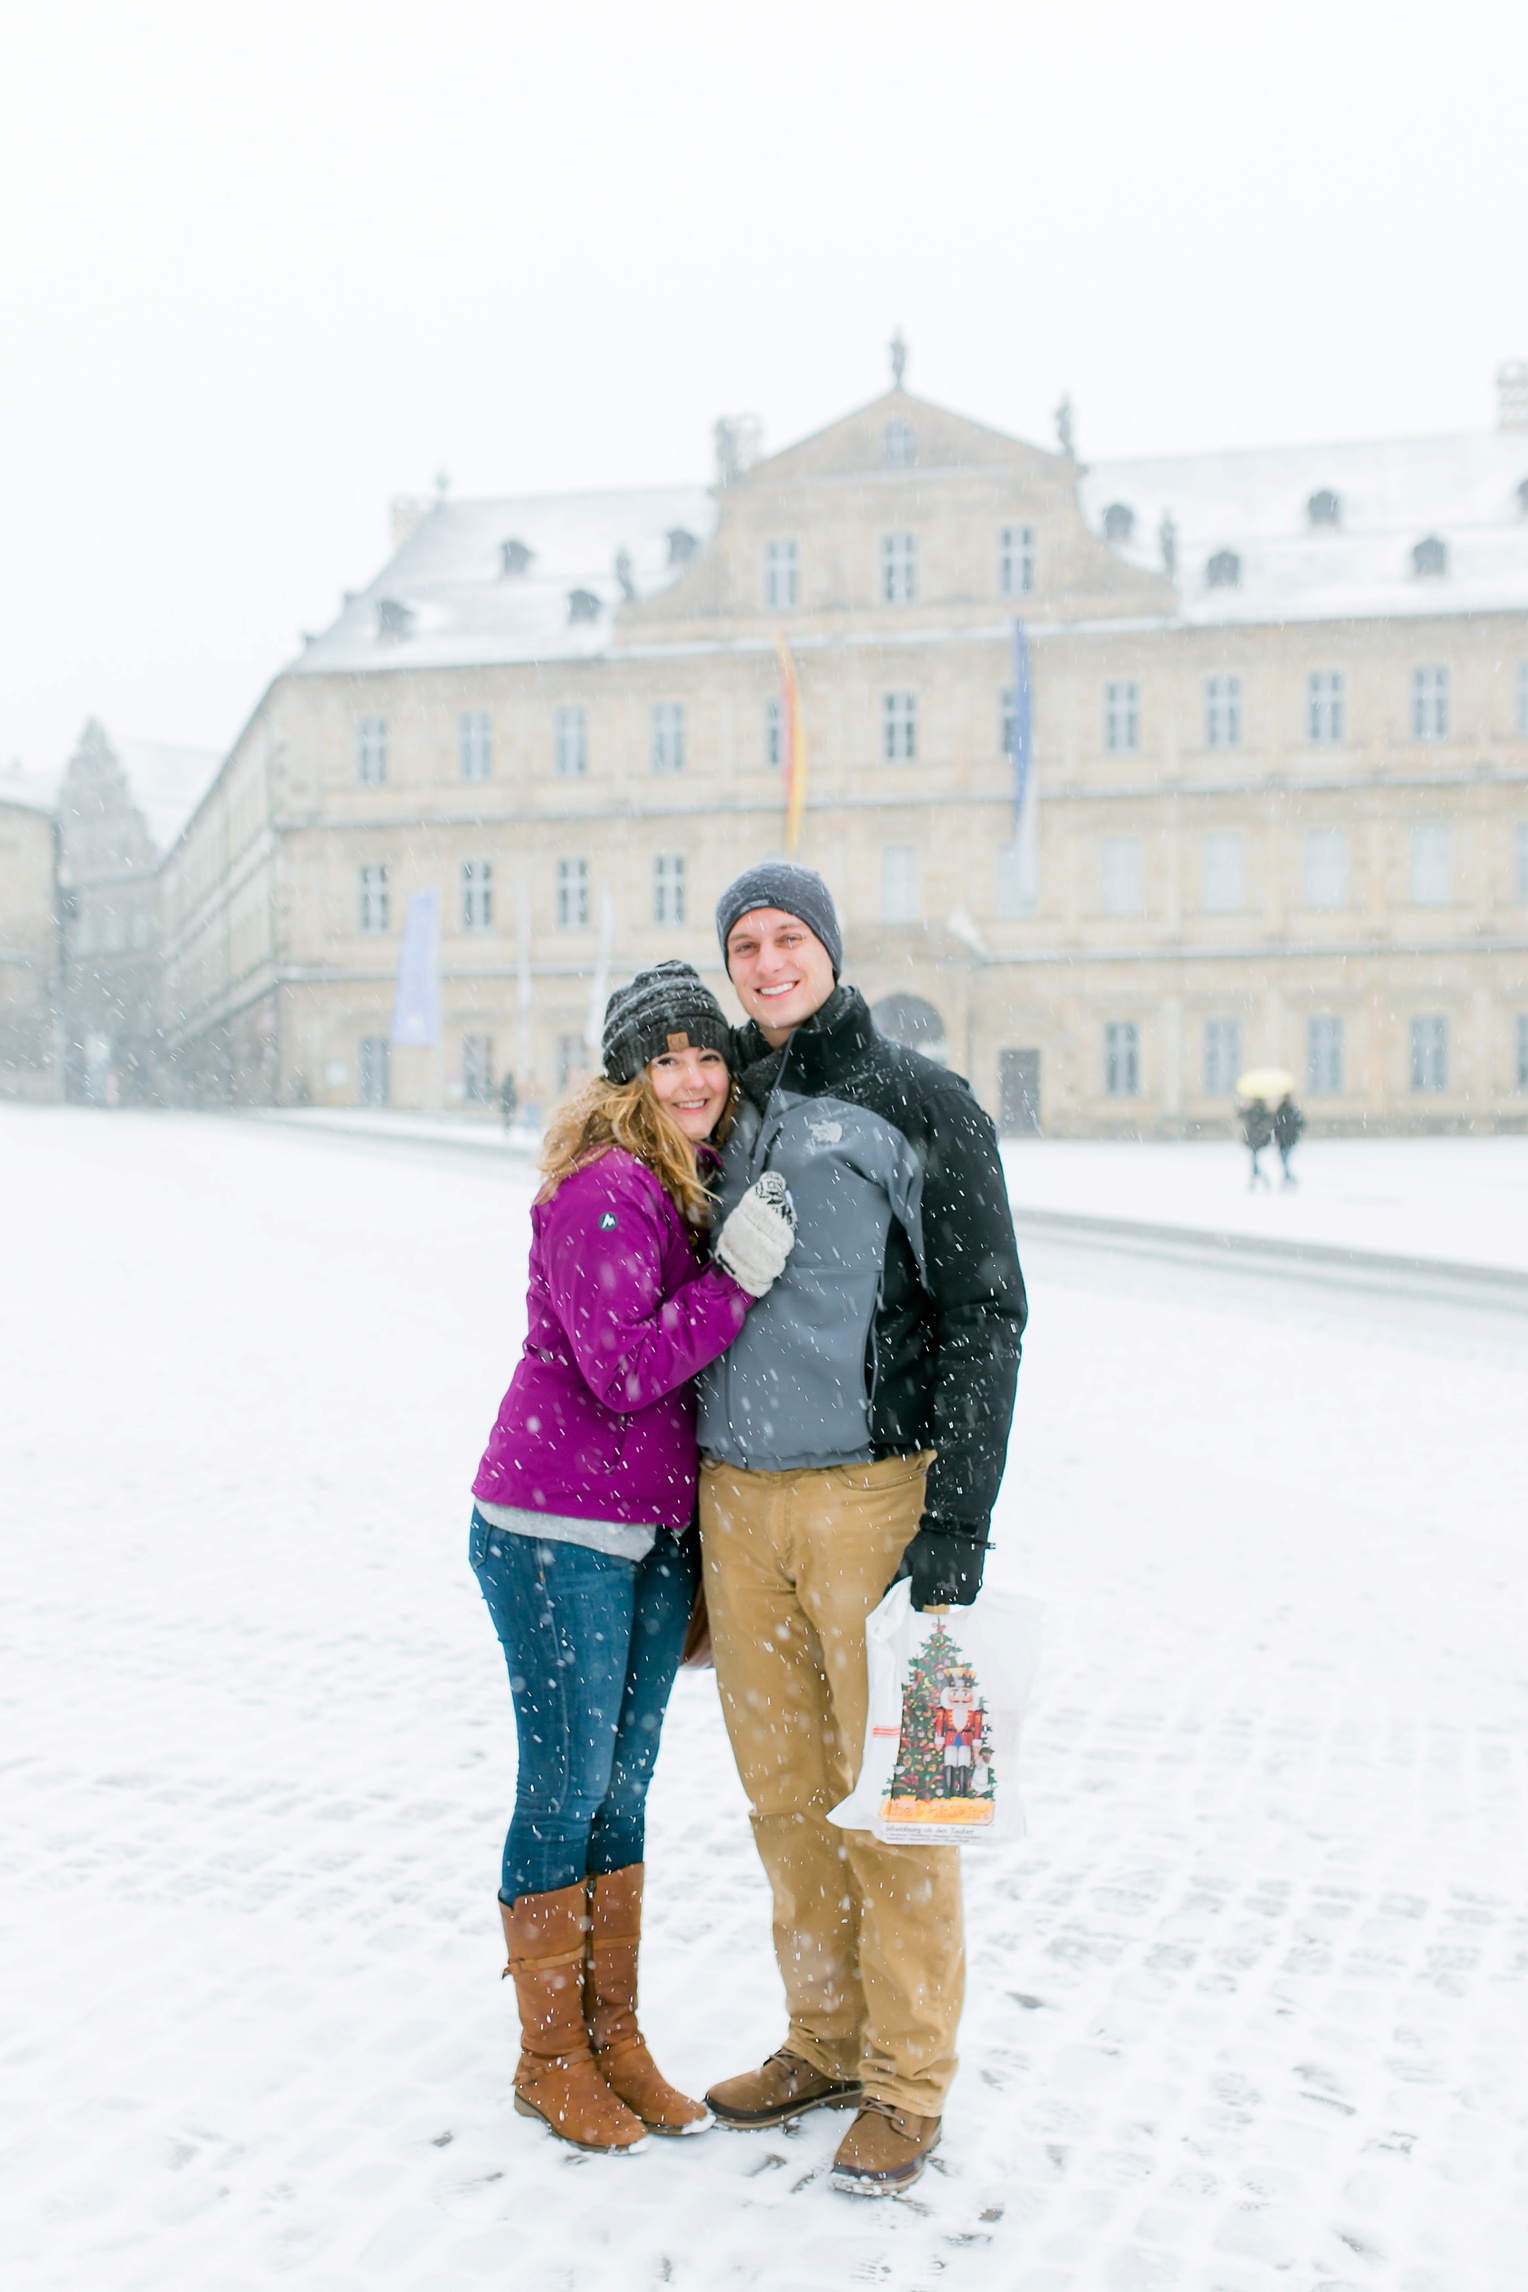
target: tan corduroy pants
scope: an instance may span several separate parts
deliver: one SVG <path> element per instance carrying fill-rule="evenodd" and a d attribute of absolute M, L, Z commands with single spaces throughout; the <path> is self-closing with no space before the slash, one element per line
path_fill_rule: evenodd
<path fill-rule="evenodd" d="M 707 1597 L 719 1691 L 759 1850 L 773 1892 L 775 1948 L 790 2011 L 789 2046 L 827 2075 L 861 2078 L 869 2094 L 920 2114 L 939 2115 L 953 2072 L 965 1973 L 957 1849 L 883 1845 L 867 1832 L 840 1829 L 825 1819 L 858 1777 L 867 1711 L 866 1617 L 879 1603 L 919 1522 L 929 1456 L 822 1469 L 761 1473 L 710 1461 L 702 1468 L 700 1506 Z"/>

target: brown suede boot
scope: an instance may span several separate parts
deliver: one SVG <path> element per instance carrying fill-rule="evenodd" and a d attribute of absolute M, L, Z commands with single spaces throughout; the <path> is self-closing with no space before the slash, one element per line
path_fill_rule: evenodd
<path fill-rule="evenodd" d="M 734 2129 L 760 2129 L 786 2123 L 815 2108 L 859 2108 L 863 2093 L 858 2079 L 836 2079 L 809 2064 L 783 2045 L 758 2069 L 721 2082 L 707 2091 L 706 2100 L 721 2125 Z"/>
<path fill-rule="evenodd" d="M 522 2049 L 515 2076 L 515 2108 L 540 2119 L 560 2138 L 582 2149 L 629 2154 L 645 2140 L 643 2123 L 610 2089 L 595 2062 L 583 2016 L 581 1991 L 586 1931 L 586 1887 L 581 1883 L 551 1892 L 520 1897 L 512 1906 L 499 1901 L 508 1955 L 505 1974 L 514 1978 L 520 2015 Z"/>
<path fill-rule="evenodd" d="M 918 2115 L 879 2098 L 866 2098 L 835 2156 L 830 2185 L 848 2194 L 872 2196 L 893 2196 L 915 2184 L 940 2138 L 940 2117 Z"/>
<path fill-rule="evenodd" d="M 644 1865 L 638 1864 L 590 1880 L 590 1931 L 584 1973 L 584 2012 L 599 2069 L 609 2087 L 654 2134 L 685 2135 L 702 2131 L 712 2123 L 710 2111 L 666 2082 L 653 2060 L 636 2021 L 638 1970 Z"/>

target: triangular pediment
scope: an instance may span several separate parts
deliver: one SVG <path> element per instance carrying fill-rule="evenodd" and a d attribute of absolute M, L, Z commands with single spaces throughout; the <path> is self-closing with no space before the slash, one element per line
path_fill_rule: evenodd
<path fill-rule="evenodd" d="M 766 483 L 901 470 L 1003 469 L 1053 477 L 1071 468 L 1065 456 L 1039 448 L 896 387 L 875 400 L 755 465 L 745 483 Z"/>

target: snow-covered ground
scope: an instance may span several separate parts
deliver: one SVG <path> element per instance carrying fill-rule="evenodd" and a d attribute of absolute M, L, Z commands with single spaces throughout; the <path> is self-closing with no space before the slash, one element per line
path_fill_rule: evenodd
<path fill-rule="evenodd" d="M 1338 1246 L 1345 1248 L 1528 1270 L 1528 1135 L 1473 1138 L 1303 1139 L 1292 1158 L 1298 1185 L 1282 1188 L 1277 1154 L 1270 1147 L 1261 1158 L 1272 1188 L 1249 1190 L 1247 1149 L 1233 1140 L 1184 1143 L 1024 1140 L 1005 1144 L 1005 1159 L 1021 1231 L 1026 1207 Z"/>
<path fill-rule="evenodd" d="M 1027 1253 L 1034 1309 L 994 1573 L 1053 1601 L 1051 1645 L 1025 1750 L 1031 1838 L 967 1860 L 971 1996 L 939 2165 L 903 2203 L 856 2204 L 825 2185 L 839 2117 L 759 2136 L 711 2135 L 621 2162 L 579 2158 L 510 2110 L 513 2031 L 493 1898 L 513 1757 L 503 1665 L 465 1565 L 467 1483 L 517 1345 L 527 1179 L 515 1160 L 206 1118 L 0 1108 L 0 1475 L 5 1521 L 2 2241 L 9 2279 L 31 2292 L 233 2292 L 289 2282 L 309 2292 L 634 2291 L 647 2286 L 932 2292 L 1520 2292 L 1528 2271 L 1528 1931 L 1523 1730 L 1528 1689 L 1528 1320 L 1037 1243 Z M 664 2064 L 693 2087 L 763 2057 L 782 2032 L 764 1896 L 709 1680 L 680 1683 L 654 1793 L 644 2016 Z"/>

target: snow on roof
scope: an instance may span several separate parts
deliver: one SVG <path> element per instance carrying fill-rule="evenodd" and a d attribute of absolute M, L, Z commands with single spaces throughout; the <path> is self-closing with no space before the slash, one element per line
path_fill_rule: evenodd
<path fill-rule="evenodd" d="M 32 771 L 15 761 L 0 770 L 0 802 L 17 805 L 49 813 L 55 808 L 60 773 L 49 774 Z"/>
<path fill-rule="evenodd" d="M 1084 471 L 1078 494 L 1086 523 L 1101 534 L 1110 504 L 1132 512 L 1132 532 L 1112 541 L 1123 560 L 1146 571 L 1162 568 L 1161 525 L 1169 514 L 1175 529 L 1180 619 L 1190 626 L 1528 609 L 1528 428 L 1447 437 L 1269 448 L 1103 461 Z M 617 559 L 638 598 L 663 591 L 684 569 L 670 536 L 706 543 L 718 523 L 717 499 L 703 487 L 675 486 L 571 495 L 436 502 L 371 585 L 352 596 L 331 628 L 309 640 L 293 674 L 587 658 L 607 651 L 622 590 Z M 1412 552 L 1424 541 L 1442 543 L 1443 571 L 1418 572 Z M 1325 494 L 1331 522 L 1314 521 L 1310 503 Z"/>
<path fill-rule="evenodd" d="M 1272 448 L 1098 462 L 1087 470 L 1080 491 L 1084 514 L 1093 530 L 1104 533 L 1106 508 L 1116 503 L 1134 512 L 1133 534 L 1113 543 L 1123 559 L 1144 569 L 1162 569 L 1160 527 L 1166 514 L 1177 528 L 1177 578 L 1183 619 L 1192 624 L 1440 614 L 1528 608 L 1528 428 L 1443 437 Z M 1418 574 L 1412 551 L 1429 538 L 1444 543 L 1446 571 Z M 1235 584 L 1213 585 L 1208 570 L 1212 557 L 1228 550 L 1238 559 Z M 1319 494 L 1335 495 L 1335 516 L 1334 523 L 1313 522 L 1311 502 Z"/>
<path fill-rule="evenodd" d="M 488 664 L 585 657 L 607 650 L 622 589 L 616 562 L 624 551 L 628 581 L 643 599 L 669 586 L 685 568 L 685 535 L 703 544 L 713 532 L 718 514 L 713 495 L 698 486 L 670 486 L 573 495 L 437 502 L 371 585 L 351 597 L 334 625 L 308 641 L 291 673 Z"/>

